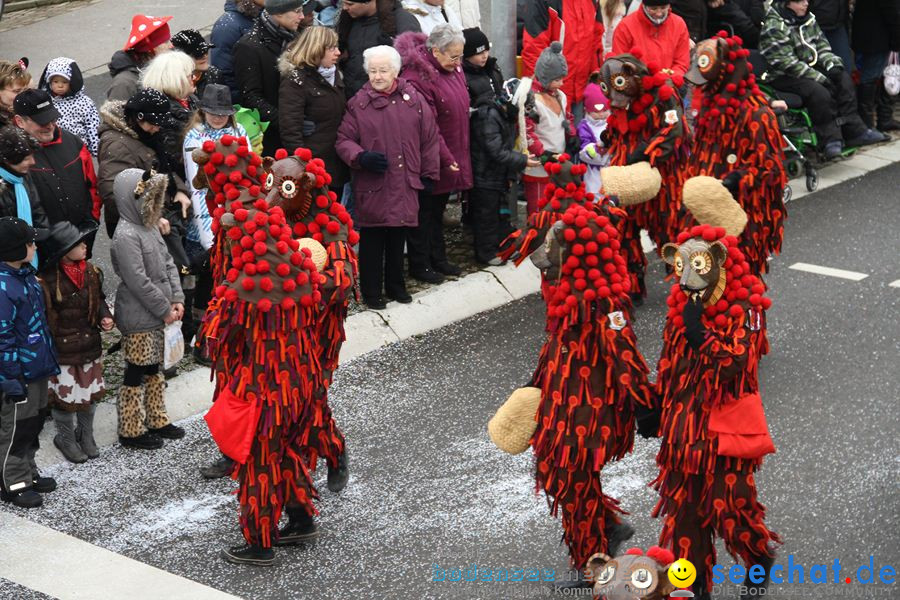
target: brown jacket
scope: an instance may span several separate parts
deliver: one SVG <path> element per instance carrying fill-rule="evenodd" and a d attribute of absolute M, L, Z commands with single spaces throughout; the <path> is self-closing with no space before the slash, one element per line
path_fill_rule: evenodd
<path fill-rule="evenodd" d="M 85 274 L 85 285 L 79 290 L 58 265 L 47 269 L 41 273 L 40 282 L 44 290 L 48 321 L 57 351 L 59 365 L 82 365 L 98 359 L 102 351 L 99 325 L 101 320 L 113 316 L 106 302 L 102 287 L 103 275 L 101 270 L 88 262 Z"/>
<path fill-rule="evenodd" d="M 349 168 L 338 156 L 335 147 L 338 130 L 347 107 L 343 80 L 339 71 L 335 72 L 335 82 L 332 86 L 314 67 L 296 67 L 282 57 L 278 63 L 282 74 L 279 95 L 279 120 L 282 144 L 291 153 L 298 147 L 309 148 L 314 156 L 323 159 L 327 171 L 332 177 L 331 189 L 338 189 L 349 180 Z M 315 123 L 315 131 L 308 138 L 303 135 L 303 121 Z"/>

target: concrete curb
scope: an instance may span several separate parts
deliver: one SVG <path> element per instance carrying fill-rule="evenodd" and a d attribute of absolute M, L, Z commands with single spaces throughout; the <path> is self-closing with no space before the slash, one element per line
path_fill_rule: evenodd
<path fill-rule="evenodd" d="M 415 294 L 412 303 L 405 305 L 391 302 L 386 310 L 379 311 L 365 310 L 349 317 L 345 325 L 347 339 L 341 351 L 341 362 L 345 363 L 385 346 L 425 333 L 489 310 L 539 291 L 540 283 L 539 272 L 528 260 L 519 267 L 510 264 L 485 269 Z M 207 411 L 211 404 L 213 387 L 208 369 L 198 369 L 183 374 L 169 381 L 166 404 L 173 422 Z M 861 151 L 852 158 L 820 168 L 819 191 L 900 161 L 900 139 Z M 117 443 L 117 415 L 114 403 L 104 403 L 98 407 L 95 419 L 95 438 L 100 447 Z M 38 465 L 46 465 L 62 462 L 63 458 L 52 442 L 56 426 L 47 422 L 41 437 L 41 448 L 37 455 Z M 805 187 L 805 179 L 801 177 L 790 181 L 793 191 L 792 202 L 809 194 Z M 653 246 L 645 239 L 644 250 L 650 252 Z"/>

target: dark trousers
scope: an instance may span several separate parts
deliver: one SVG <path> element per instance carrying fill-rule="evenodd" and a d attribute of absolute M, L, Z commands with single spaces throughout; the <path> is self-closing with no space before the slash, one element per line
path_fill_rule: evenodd
<path fill-rule="evenodd" d="M 477 261 L 484 263 L 496 257 L 499 245 L 500 213 L 500 205 L 506 198 L 506 192 L 490 190 L 472 189 L 469 193 L 469 199 L 468 204 L 474 240 L 474 252 Z"/>
<path fill-rule="evenodd" d="M 360 289 L 364 300 L 374 300 L 382 297 L 382 283 L 387 292 L 392 295 L 406 290 L 403 268 L 403 250 L 407 235 L 411 228 L 403 227 L 362 227 L 358 230 L 360 234 L 359 251 Z"/>
<path fill-rule="evenodd" d="M 25 401 L 19 404 L 0 399 L 0 462 L 0 481 L 3 491 L 14 494 L 26 491 L 32 487 L 33 479 L 39 475 L 34 457 L 39 447 L 39 439 L 46 417 L 48 402 L 48 379 L 44 379 L 27 383 Z"/>
<path fill-rule="evenodd" d="M 802 98 L 803 105 L 808 111 L 820 143 L 823 146 L 829 142 L 853 139 L 864 133 L 867 128 L 858 114 L 855 89 L 849 74 L 844 70 L 841 79 L 832 93 L 824 86 L 810 79 L 779 76 L 770 82 L 774 89 L 795 94 Z"/>
<path fill-rule="evenodd" d="M 443 219 L 444 211 L 449 198 L 449 194 L 430 195 L 423 192 L 419 196 L 418 226 L 414 228 L 409 228 L 407 237 L 409 268 L 411 273 L 420 273 L 435 266 L 447 263 Z"/>

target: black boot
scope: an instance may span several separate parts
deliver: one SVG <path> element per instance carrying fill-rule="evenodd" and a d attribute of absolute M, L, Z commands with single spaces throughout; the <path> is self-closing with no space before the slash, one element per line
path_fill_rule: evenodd
<path fill-rule="evenodd" d="M 315 539 L 318 535 L 318 529 L 312 516 L 307 514 L 303 508 L 285 508 L 289 518 L 288 524 L 280 530 L 278 539 L 275 543 L 276 546 L 290 546 L 305 542 L 309 542 Z"/>
<path fill-rule="evenodd" d="M 757 600 L 765 595 L 766 588 L 768 587 L 770 571 L 775 559 L 774 552 L 772 556 L 765 555 L 761 557 L 757 557 L 757 559 L 753 565 L 748 565 L 748 572 L 743 583 L 742 588 L 745 592 L 741 594 L 741 600 Z M 751 582 L 749 572 L 752 567 L 758 565 L 764 569 L 764 578 L 762 582 L 758 583 Z"/>
<path fill-rule="evenodd" d="M 347 485 L 349 478 L 349 474 L 347 462 L 347 452 L 345 447 L 344 451 L 337 459 L 337 465 L 334 467 L 328 466 L 327 486 L 330 491 L 336 493 L 341 491 Z"/>
<path fill-rule="evenodd" d="M 877 129 L 882 132 L 896 131 L 900 129 L 900 123 L 893 119 L 894 109 L 894 103 L 893 98 L 886 91 L 882 85 L 879 85 L 876 97 L 876 101 Z"/>
<path fill-rule="evenodd" d="M 876 94 L 877 82 L 861 83 L 857 88 L 857 96 L 858 112 L 862 120 L 869 129 L 873 128 L 875 124 Z"/>
<path fill-rule="evenodd" d="M 259 546 L 244 544 L 245 545 L 235 546 L 221 551 L 221 557 L 226 561 L 232 564 L 259 566 L 270 566 L 274 565 L 275 561 L 274 551 L 270 548 L 264 548 Z"/>
<path fill-rule="evenodd" d="M 57 484 L 56 480 L 50 477 L 41 476 L 38 472 L 33 478 L 32 490 L 41 494 L 51 493 L 57 489 Z"/>
<path fill-rule="evenodd" d="M 35 508 L 40 507 L 43 503 L 43 498 L 39 493 L 32 489 L 28 489 L 24 491 L 16 493 L 10 493 L 0 490 L 0 499 L 5 502 L 11 503 L 21 508 Z"/>
<path fill-rule="evenodd" d="M 617 523 L 612 522 L 608 519 L 605 530 L 607 541 L 607 554 L 611 557 L 615 557 L 619 552 L 622 545 L 634 535 L 635 531 L 633 527 L 626 521 L 622 520 Z"/>
<path fill-rule="evenodd" d="M 222 456 L 209 465 L 201 467 L 200 471 L 203 477 L 207 479 L 215 479 L 228 476 L 232 473 L 234 466 L 234 461 L 230 458 L 222 454 Z"/>

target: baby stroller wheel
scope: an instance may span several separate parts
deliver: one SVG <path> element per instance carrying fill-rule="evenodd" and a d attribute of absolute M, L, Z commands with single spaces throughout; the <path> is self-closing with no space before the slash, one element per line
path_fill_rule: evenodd
<path fill-rule="evenodd" d="M 801 161 L 798 159 L 792 159 L 787 162 L 786 169 L 789 179 L 792 179 L 800 176 L 801 172 Z"/>
<path fill-rule="evenodd" d="M 811 167 L 806 170 L 806 187 L 808 191 L 812 192 L 816 190 L 818 186 L 819 179 L 817 170 Z"/>
<path fill-rule="evenodd" d="M 792 196 L 792 189 L 790 185 L 785 185 L 785 186 L 783 190 L 783 203 L 787 203 L 791 200 Z"/>

